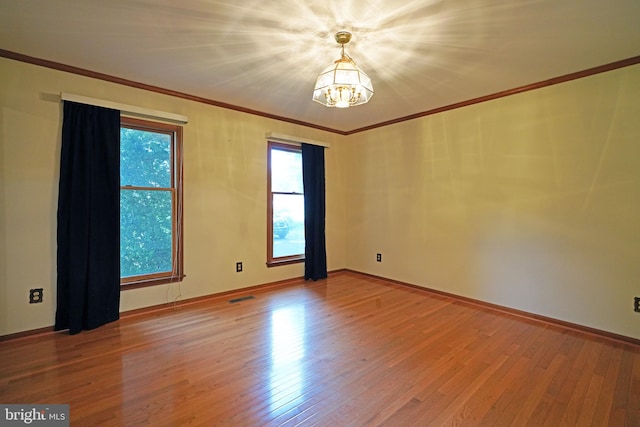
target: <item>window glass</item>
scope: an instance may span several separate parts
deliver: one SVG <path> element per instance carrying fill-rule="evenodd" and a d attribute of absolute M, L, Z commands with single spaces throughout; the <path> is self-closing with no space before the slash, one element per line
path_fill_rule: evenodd
<path fill-rule="evenodd" d="M 120 170 L 122 186 L 153 187 L 171 187 L 171 161 L 172 135 L 136 129 L 121 128 L 121 140 L 120 147 L 121 163 Z"/>
<path fill-rule="evenodd" d="M 296 194 L 274 194 L 273 199 L 273 257 L 275 258 L 292 256 L 304 254 L 305 250 L 304 223 L 304 196 Z"/>
<path fill-rule="evenodd" d="M 272 192 L 296 193 L 303 194 L 302 169 L 302 159 L 300 151 L 293 151 L 278 149 L 273 149 L 271 155 L 271 168 Z"/>
<path fill-rule="evenodd" d="M 121 239 L 120 245 L 121 261 L 121 277 L 126 277 L 172 271 L 172 249 L 173 245 L 172 226 L 172 210 L 171 191 L 132 190 L 130 191 L 121 191 L 121 229 L 120 233 Z"/>

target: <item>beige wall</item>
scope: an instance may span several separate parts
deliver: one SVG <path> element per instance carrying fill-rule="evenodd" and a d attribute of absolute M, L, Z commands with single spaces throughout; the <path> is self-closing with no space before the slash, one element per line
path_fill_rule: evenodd
<path fill-rule="evenodd" d="M 347 224 L 347 264 L 349 268 L 625 335 L 640 339 L 640 314 L 632 312 L 633 296 L 640 296 L 640 90 L 640 66 L 635 66 L 354 135 L 349 139 L 347 197 L 350 202 Z M 383 263 L 375 263 L 375 253 L 383 253 Z"/>
<path fill-rule="evenodd" d="M 55 225 L 61 119 L 60 90 L 190 116 L 185 131 L 185 269 L 187 277 L 182 283 L 123 292 L 121 310 L 132 309 L 239 288 L 303 275 L 302 264 L 266 269 L 266 155 L 265 132 L 278 132 L 332 143 L 327 153 L 327 237 L 329 270 L 349 268 L 630 336 L 640 338 L 640 314 L 631 312 L 633 296 L 640 295 L 640 125 L 640 65 L 346 137 L 0 58 L 0 165 L 0 239 L 0 335 L 52 325 L 55 311 Z M 28 288 L 44 287 L 45 303 L 28 305 Z M 244 261 L 245 272 L 235 273 L 235 261 Z M 383 263 L 374 262 L 377 252 L 383 253 Z"/>
<path fill-rule="evenodd" d="M 345 268 L 345 231 L 346 205 L 344 201 L 342 166 L 344 145 L 341 136 L 308 128 L 100 81 L 0 58 L 1 151 L 0 196 L 0 235 L 2 242 L 0 253 L 0 336 L 53 325 L 55 310 L 56 215 L 61 123 L 61 104 L 58 96 L 61 91 L 190 116 L 184 130 L 184 203 L 185 279 L 182 283 L 127 291 L 121 294 L 121 311 L 170 302 L 179 296 L 183 299 L 300 276 L 304 273 L 303 264 L 266 268 L 266 132 L 275 132 L 331 143 L 331 148 L 326 151 L 327 219 L 328 269 Z M 28 304 L 28 290 L 35 287 L 44 287 L 44 304 Z M 243 261 L 245 272 L 235 273 L 236 261 Z"/>

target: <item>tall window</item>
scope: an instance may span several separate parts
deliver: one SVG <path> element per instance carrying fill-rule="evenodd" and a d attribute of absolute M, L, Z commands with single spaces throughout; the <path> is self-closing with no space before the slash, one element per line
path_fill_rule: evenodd
<path fill-rule="evenodd" d="M 176 125 L 151 122 L 123 117 L 121 121 L 120 150 L 120 240 L 121 284 L 127 287 L 134 287 L 165 283 L 182 280 L 182 175 L 181 150 L 182 128 Z"/>
<path fill-rule="evenodd" d="M 272 142 L 268 142 L 268 256 L 267 265 L 270 266 L 303 261 L 305 250 L 304 221 L 304 198 L 302 174 L 302 156 L 300 147 Z"/>

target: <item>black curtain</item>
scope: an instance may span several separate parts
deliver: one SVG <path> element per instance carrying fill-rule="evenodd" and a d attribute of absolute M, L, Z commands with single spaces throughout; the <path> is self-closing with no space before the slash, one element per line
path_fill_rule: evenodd
<path fill-rule="evenodd" d="M 120 111 L 66 101 L 64 107 L 57 221 L 57 304 L 55 330 L 69 329 L 69 334 L 75 334 L 84 329 L 92 329 L 119 318 L 120 284 L 120 202 L 119 198 L 120 164 L 119 146 L 120 136 Z"/>
<path fill-rule="evenodd" d="M 317 280 L 327 278 L 325 228 L 325 178 L 324 147 L 308 144 L 302 144 L 302 157 L 305 219 L 305 280 Z"/>

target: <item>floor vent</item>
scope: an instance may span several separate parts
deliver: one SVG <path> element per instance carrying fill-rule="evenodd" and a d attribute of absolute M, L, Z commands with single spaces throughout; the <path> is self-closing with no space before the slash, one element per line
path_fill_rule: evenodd
<path fill-rule="evenodd" d="M 236 303 L 247 300 L 256 298 L 253 296 L 244 296 L 242 297 L 237 298 L 230 300 L 229 299 L 229 303 Z"/>

